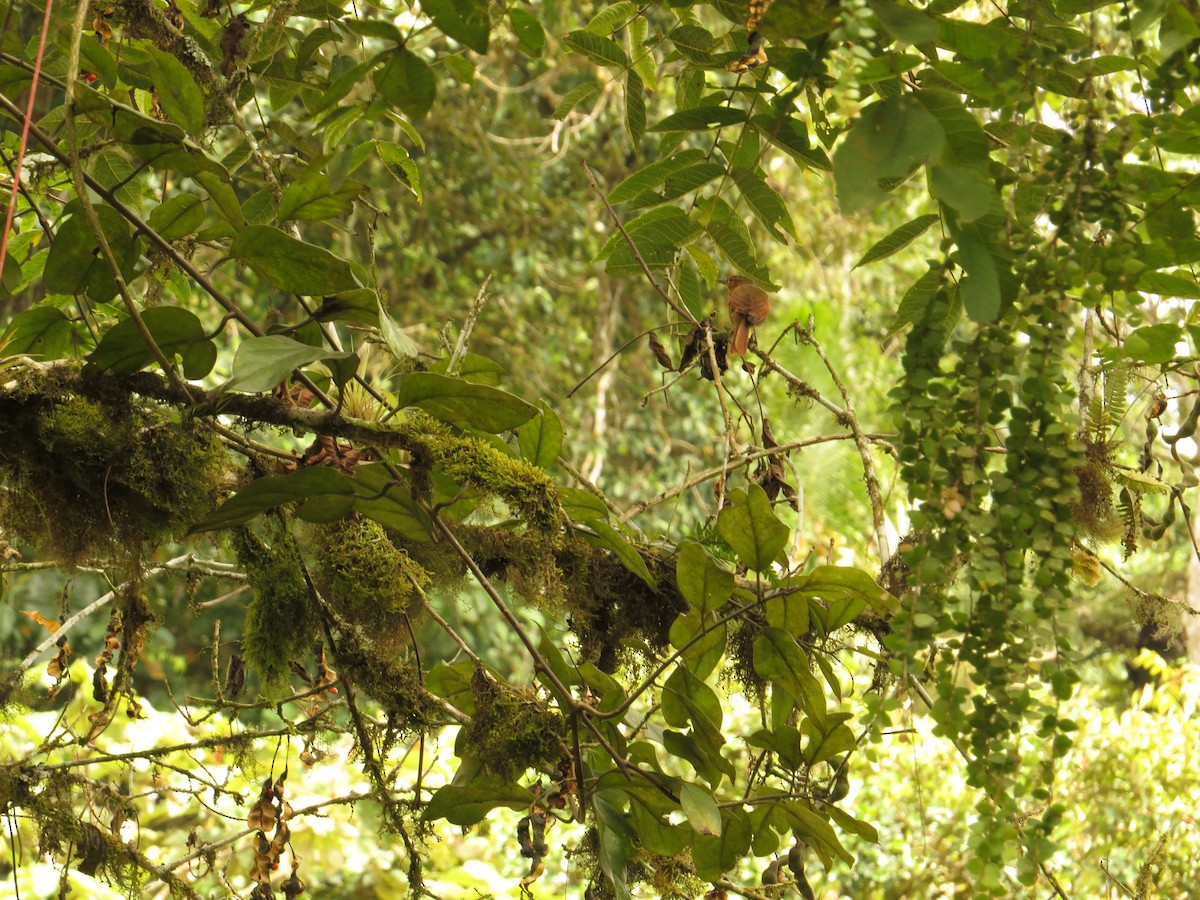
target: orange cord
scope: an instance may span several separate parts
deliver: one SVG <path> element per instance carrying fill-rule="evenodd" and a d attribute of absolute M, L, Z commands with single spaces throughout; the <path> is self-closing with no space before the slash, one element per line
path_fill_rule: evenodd
<path fill-rule="evenodd" d="M 2 274 L 6 258 L 8 241 L 14 217 L 24 156 L 26 151 L 28 138 L 45 47 L 50 23 L 52 0 L 46 0 L 45 15 L 36 60 L 34 66 L 27 107 L 18 152 L 13 170 L 13 183 L 3 232 L 0 236 L 0 274 Z"/>

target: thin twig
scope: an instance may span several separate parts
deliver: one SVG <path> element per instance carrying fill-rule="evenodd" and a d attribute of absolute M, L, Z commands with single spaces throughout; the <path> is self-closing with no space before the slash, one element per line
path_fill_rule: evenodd
<path fill-rule="evenodd" d="M 473 304 L 461 329 L 447 368 L 447 375 L 453 376 L 458 373 L 458 368 L 465 353 L 471 332 L 488 299 L 488 288 L 493 276 L 489 272 L 480 287 Z"/>
<path fill-rule="evenodd" d="M 872 513 L 877 545 L 881 560 L 887 560 L 891 555 L 885 531 L 885 519 L 882 495 L 870 446 L 861 427 L 849 392 L 815 335 L 815 320 L 811 315 L 806 329 L 797 329 L 800 340 L 814 349 L 832 378 L 845 404 L 842 416 L 844 422 L 851 430 L 862 462 Z"/>

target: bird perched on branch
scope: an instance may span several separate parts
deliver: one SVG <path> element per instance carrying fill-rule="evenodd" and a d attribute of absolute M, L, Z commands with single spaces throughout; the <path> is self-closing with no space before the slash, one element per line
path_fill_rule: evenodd
<path fill-rule="evenodd" d="M 734 329 L 728 352 L 732 355 L 745 356 L 751 328 L 764 321 L 769 313 L 770 303 L 768 294 L 756 285 L 748 278 L 741 276 L 729 276 L 721 281 L 729 288 L 728 303 L 730 316 Z"/>

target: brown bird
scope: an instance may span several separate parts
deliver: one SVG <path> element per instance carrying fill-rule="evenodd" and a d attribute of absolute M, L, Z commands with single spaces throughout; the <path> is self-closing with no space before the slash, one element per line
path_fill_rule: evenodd
<path fill-rule="evenodd" d="M 730 355 L 745 356 L 751 328 L 764 321 L 769 313 L 770 303 L 768 294 L 756 285 L 748 278 L 741 276 L 730 276 L 722 280 L 729 290 L 728 300 L 729 312 L 734 329 L 729 348 Z"/>

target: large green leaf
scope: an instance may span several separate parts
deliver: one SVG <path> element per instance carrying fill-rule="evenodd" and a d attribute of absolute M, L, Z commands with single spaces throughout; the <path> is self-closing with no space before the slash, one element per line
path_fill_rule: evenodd
<path fill-rule="evenodd" d="M 350 478 L 336 469 L 324 467 L 310 467 L 285 475 L 259 478 L 240 490 L 209 516 L 192 526 L 189 533 L 195 533 L 225 529 L 243 524 L 263 513 L 289 502 L 300 502 L 325 496 L 341 498 L 347 513 L 351 510 L 355 491 Z"/>
<path fill-rule="evenodd" d="M 828 602 L 844 599 L 853 599 L 861 602 L 883 616 L 892 615 L 899 611 L 899 602 L 876 583 L 870 574 L 858 568 L 837 566 L 819 566 L 808 575 L 792 580 L 796 594 L 821 599 Z"/>
<path fill-rule="evenodd" d="M 538 408 L 511 394 L 490 386 L 428 372 L 407 374 L 396 393 L 396 402 L 399 407 L 416 406 L 447 422 L 463 422 L 483 431 L 494 434 L 519 427 L 538 414 Z"/>
<path fill-rule="evenodd" d="M 936 161 L 941 155 L 945 141 L 945 133 L 939 121 L 914 99 L 907 96 L 897 96 L 876 103 L 868 107 L 834 154 L 833 167 L 839 203 L 845 214 L 868 212 L 886 196 L 880 181 L 905 177 L 918 166 Z"/>
<path fill-rule="evenodd" d="M 149 47 L 149 54 L 153 64 L 154 86 L 163 111 L 190 134 L 195 135 L 203 130 L 205 119 L 204 98 L 190 72 L 174 55 Z"/>
<path fill-rule="evenodd" d="M 141 319 L 157 346 L 169 360 L 176 354 L 181 358 L 184 375 L 189 379 L 200 379 L 209 373 L 216 362 L 217 347 L 206 333 L 200 319 L 189 310 L 177 307 L 159 306 L 140 311 Z M 133 319 L 127 318 L 117 323 L 104 334 L 96 348 L 88 357 L 88 367 L 95 370 L 112 372 L 118 375 L 131 374 L 154 362 L 154 356 Z"/>
<path fill-rule="evenodd" d="M 562 446 L 564 432 L 559 418 L 549 406 L 542 405 L 538 414 L 521 426 L 518 431 L 518 444 L 522 458 L 544 469 L 548 469 L 556 463 Z"/>
<path fill-rule="evenodd" d="M 738 124 L 747 121 L 747 115 L 743 110 L 719 104 L 708 104 L 701 106 L 679 110 L 656 123 L 647 130 L 654 132 L 687 131 L 698 131 Z"/>
<path fill-rule="evenodd" d="M 518 49 L 524 54 L 533 58 L 540 58 L 545 51 L 546 41 L 544 28 L 538 18 L 525 10 L 514 8 L 509 10 L 509 19 L 511 28 L 518 41 Z"/>
<path fill-rule="evenodd" d="M 467 785 L 444 785 L 436 791 L 422 811 L 422 818 L 426 821 L 444 819 L 454 825 L 468 827 L 481 821 L 495 808 L 519 809 L 530 808 L 537 798 L 530 790 L 522 786 L 490 779 L 476 779 Z"/>
<path fill-rule="evenodd" d="M 587 529 L 580 532 L 594 544 L 612 551 L 625 568 L 640 578 L 652 588 L 657 584 L 638 550 L 605 520 L 593 519 L 586 522 Z"/>
<path fill-rule="evenodd" d="M 940 220 L 940 216 L 933 214 L 926 214 L 918 217 L 898 227 L 872 246 L 855 265 L 855 268 L 889 257 L 903 249 L 919 237 L 932 225 Z"/>
<path fill-rule="evenodd" d="M 736 168 L 730 173 L 752 213 L 776 241 L 787 244 L 787 235 L 794 240 L 799 240 L 795 225 L 783 199 L 764 179 L 749 169 Z"/>
<path fill-rule="evenodd" d="M 624 69 L 629 66 L 629 58 L 624 49 L 612 39 L 595 34 L 589 31 L 577 30 L 563 36 L 563 42 L 573 50 L 581 54 L 594 63 L 603 67 Z"/>
<path fill-rule="evenodd" d="M 778 628 L 769 627 L 762 630 L 754 642 L 753 663 L 755 671 L 761 676 L 789 693 L 801 706 L 808 715 L 822 724 L 827 714 L 824 693 L 819 682 L 809 669 L 807 657 L 790 634 Z"/>
<path fill-rule="evenodd" d="M 679 549 L 676 565 L 676 581 L 681 593 L 696 610 L 702 614 L 721 608 L 731 595 L 735 584 L 733 574 L 719 566 L 700 545 L 692 542 L 685 542 Z"/>
<path fill-rule="evenodd" d="M 362 287 L 349 263 L 325 249 L 302 241 L 274 227 L 265 225 L 252 225 L 240 230 L 229 247 L 231 255 L 251 268 L 270 285 L 281 290 L 307 296 L 336 293 Z"/>
<path fill-rule="evenodd" d="M 443 33 L 480 54 L 487 52 L 490 27 L 487 0 L 421 0 L 421 7 L 432 19 L 435 24 Z"/>
<path fill-rule="evenodd" d="M 358 355 L 349 351 L 336 351 L 303 343 L 282 335 L 270 335 L 246 339 L 238 347 L 233 364 L 232 377 L 225 389 L 247 393 L 259 393 L 271 390 L 289 376 L 292 371 L 319 361 L 329 364 L 339 383 L 347 382 L 357 368 Z"/>
<path fill-rule="evenodd" d="M 724 872 L 733 868 L 750 849 L 752 837 L 749 816 L 741 808 L 729 808 L 722 812 L 723 825 L 720 835 L 697 834 L 693 840 L 692 859 L 698 876 L 709 881 L 717 881 Z"/>
<path fill-rule="evenodd" d="M 436 83 L 433 73 L 425 61 L 404 47 L 397 47 L 385 65 L 373 74 L 375 86 L 384 99 L 403 110 L 407 115 L 415 119 L 423 118 L 431 109 L 436 93 Z"/>
<path fill-rule="evenodd" d="M 43 282 L 47 291 L 63 294 L 86 294 L 92 302 L 104 302 L 115 296 L 118 290 L 112 269 L 101 251 L 98 238 L 82 212 L 76 212 L 64 221 L 59 228 L 47 259 L 43 275 Z M 117 211 L 106 205 L 96 204 L 95 209 L 102 232 L 117 263 L 118 269 L 127 282 L 133 275 L 139 254 L 137 244 L 126 221 Z"/>
<path fill-rule="evenodd" d="M 198 196 L 188 193 L 178 193 L 152 210 L 146 223 L 165 240 L 172 241 L 186 237 L 199 229 L 206 216 L 206 212 L 203 202 Z"/>
<path fill-rule="evenodd" d="M 53 306 L 39 305 L 19 313 L 10 320 L 0 340 L 0 345 L 6 354 L 56 359 L 66 355 L 74 332 L 72 322 L 62 310 Z"/>
<path fill-rule="evenodd" d="M 698 834 L 719 836 L 722 830 L 721 813 L 711 792 L 693 783 L 684 783 L 680 790 L 681 808 L 689 823 Z"/>
<path fill-rule="evenodd" d="M 703 151 L 695 148 L 684 150 L 637 170 L 615 186 L 607 197 L 612 204 L 621 203 L 635 198 L 642 194 L 653 190 L 660 185 L 672 174 L 703 161 L 705 156 Z"/>
<path fill-rule="evenodd" d="M 748 492 L 737 489 L 729 491 L 726 506 L 719 512 L 717 525 L 719 534 L 734 550 L 740 561 L 755 571 L 762 572 L 768 571 L 786 545 L 791 531 L 775 515 L 765 492 L 759 485 L 751 484 Z"/>

